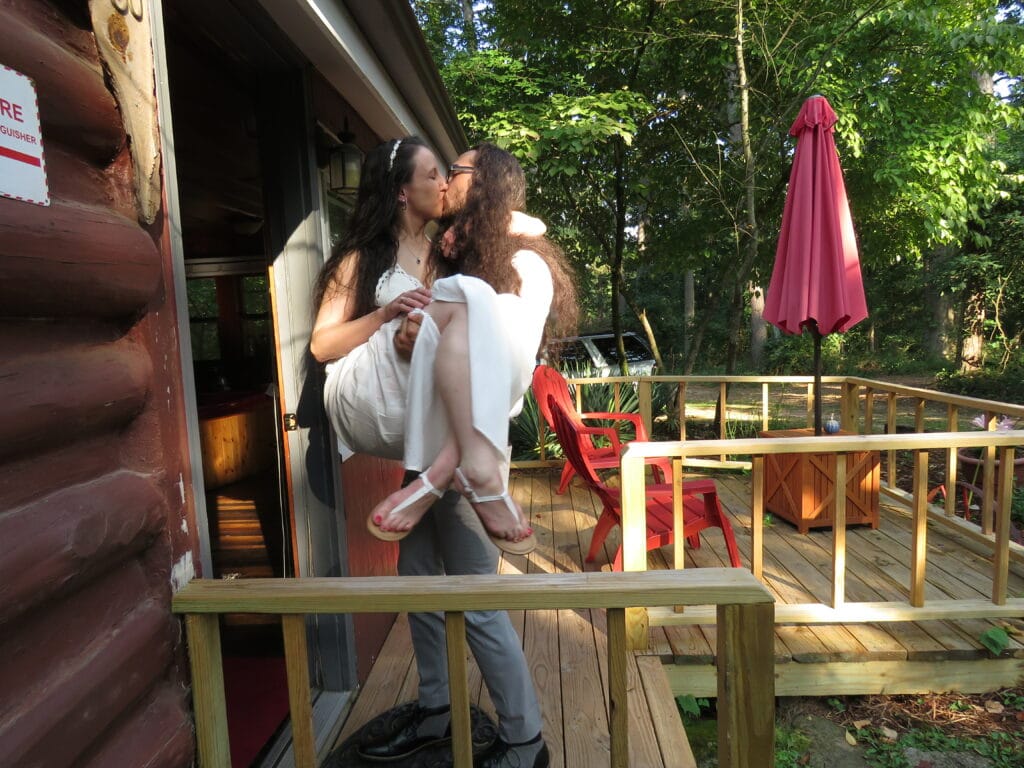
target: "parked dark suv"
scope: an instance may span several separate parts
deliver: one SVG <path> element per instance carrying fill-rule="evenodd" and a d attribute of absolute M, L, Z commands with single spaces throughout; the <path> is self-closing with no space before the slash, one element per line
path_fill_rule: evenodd
<path fill-rule="evenodd" d="M 559 369 L 570 375 L 599 377 L 620 375 L 619 358 L 615 335 L 611 333 L 595 333 L 557 340 L 553 343 L 559 346 Z M 633 375 L 653 375 L 655 368 L 655 362 L 651 351 L 645 339 L 635 332 L 623 332 L 623 340 L 629 372 Z"/>

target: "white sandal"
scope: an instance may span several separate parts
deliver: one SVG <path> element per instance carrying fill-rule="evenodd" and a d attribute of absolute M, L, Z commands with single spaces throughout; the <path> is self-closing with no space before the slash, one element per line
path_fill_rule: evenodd
<path fill-rule="evenodd" d="M 422 481 L 422 487 L 413 493 L 389 511 L 386 516 L 402 511 L 423 499 L 426 495 L 431 494 L 439 498 L 443 497 L 444 491 L 434 487 L 430 481 L 425 470 L 413 482 Z M 397 531 L 382 530 L 373 520 L 373 511 L 367 516 L 367 528 L 372 535 L 383 541 L 398 541 L 408 535 L 412 529 Z"/>
<path fill-rule="evenodd" d="M 457 489 L 470 503 L 479 516 L 481 515 L 474 505 L 491 502 L 502 502 L 516 520 L 520 519 L 520 512 L 509 495 L 507 488 L 497 495 L 485 496 L 478 496 L 462 472 L 461 467 L 457 467 L 454 471 L 458 482 Z M 492 534 L 484 524 L 485 531 L 495 545 L 504 552 L 511 554 L 528 554 L 537 548 L 537 540 L 532 532 L 526 537 L 518 541 L 514 541 Z"/>

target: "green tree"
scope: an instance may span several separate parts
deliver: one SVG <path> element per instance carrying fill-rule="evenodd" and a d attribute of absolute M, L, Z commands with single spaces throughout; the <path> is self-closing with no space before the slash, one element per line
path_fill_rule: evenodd
<path fill-rule="evenodd" d="M 771 267 L 793 147 L 787 132 L 804 98 L 818 92 L 828 97 L 841 118 L 836 132 L 867 275 L 884 276 L 888 265 L 913 263 L 919 280 L 928 254 L 987 236 L 977 224 L 1006 180 L 991 148 L 1018 119 L 1019 107 L 999 99 L 979 85 L 989 73 L 1017 74 L 1022 69 L 1021 28 L 1014 14 L 1000 16 L 992 2 L 834 2 L 783 0 L 779 2 L 643 0 L 491 0 L 467 17 L 465 3 L 452 0 L 412 0 L 461 117 L 472 139 L 492 138 L 515 152 L 531 170 L 532 207 L 545 216 L 577 264 L 588 315 L 620 330 L 624 305 L 674 352 L 680 351 L 685 332 L 691 343 L 682 370 L 720 365 L 732 371 L 744 346 L 742 318 L 749 316 L 749 286 L 764 286 Z M 683 275 L 692 272 L 698 306 L 693 327 L 683 327 Z M 869 302 L 888 295 L 868 285 Z M 925 327 L 923 301 L 915 322 Z"/>

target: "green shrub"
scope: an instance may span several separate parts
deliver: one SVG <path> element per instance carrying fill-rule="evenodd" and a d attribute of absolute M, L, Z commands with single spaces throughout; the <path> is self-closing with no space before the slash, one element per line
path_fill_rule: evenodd
<path fill-rule="evenodd" d="M 535 460 L 540 458 L 539 425 L 544 421 L 532 392 L 528 390 L 524 398 L 523 408 L 519 415 L 511 421 L 509 435 L 512 451 L 512 459 L 516 461 Z M 561 448 L 554 433 L 545 426 L 544 441 L 546 458 L 557 458 L 563 456 Z"/>
<path fill-rule="evenodd" d="M 527 390 L 522 411 L 510 424 L 510 439 L 512 447 L 512 459 L 519 461 L 540 459 L 540 454 L 538 426 L 543 420 L 532 391 Z M 619 404 L 616 408 L 613 384 L 583 384 L 582 397 L 582 412 L 616 412 L 637 413 L 639 409 L 639 400 L 636 387 L 626 384 L 620 385 Z M 545 444 L 546 458 L 560 458 L 563 453 L 554 433 L 545 426 Z M 621 439 L 632 440 L 634 435 L 632 425 L 626 422 L 616 423 Z"/>
<path fill-rule="evenodd" d="M 1024 364 L 1014 364 L 1002 372 L 992 369 L 983 369 L 979 371 L 967 372 L 944 370 L 936 374 L 935 387 L 941 391 L 973 397 L 1011 403 L 1024 403 Z"/>

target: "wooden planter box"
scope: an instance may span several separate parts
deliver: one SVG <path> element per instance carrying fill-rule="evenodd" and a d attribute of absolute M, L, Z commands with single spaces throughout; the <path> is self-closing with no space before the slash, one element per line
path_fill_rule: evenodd
<path fill-rule="evenodd" d="M 836 454 L 799 454 L 778 454 L 765 456 L 764 490 L 765 508 L 772 513 L 794 524 L 802 534 L 812 528 L 831 527 L 834 520 Z M 879 501 L 880 461 L 878 452 L 858 452 L 847 454 L 846 520 L 848 524 L 867 524 L 874 528 L 879 526 Z M 792 429 L 760 432 L 760 437 L 800 437 L 813 436 L 813 429 Z M 855 433 L 840 432 L 841 436 Z"/>

